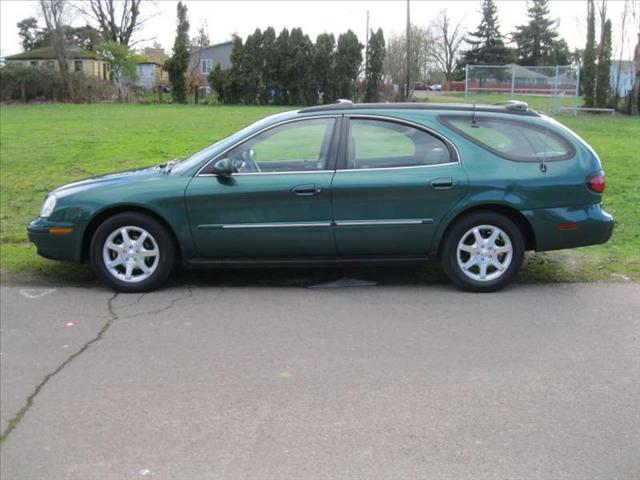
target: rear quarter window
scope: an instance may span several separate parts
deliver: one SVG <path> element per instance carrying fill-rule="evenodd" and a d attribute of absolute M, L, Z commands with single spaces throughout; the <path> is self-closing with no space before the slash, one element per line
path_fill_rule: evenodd
<path fill-rule="evenodd" d="M 531 162 L 565 160 L 574 156 L 576 150 L 571 143 L 559 134 L 549 129 L 517 120 L 496 118 L 484 118 L 476 114 L 475 122 L 470 114 L 463 116 L 443 116 L 438 119 L 449 128 L 489 151 L 503 158 L 514 161 Z"/>

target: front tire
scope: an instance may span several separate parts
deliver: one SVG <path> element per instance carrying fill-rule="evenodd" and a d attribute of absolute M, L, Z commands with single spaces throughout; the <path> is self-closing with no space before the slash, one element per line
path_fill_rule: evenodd
<path fill-rule="evenodd" d="M 523 235 L 518 226 L 509 218 L 499 213 L 488 211 L 470 213 L 457 221 L 446 234 L 441 252 L 441 258 L 444 270 L 451 281 L 464 290 L 476 292 L 491 292 L 499 290 L 508 284 L 518 272 L 523 262 L 525 247 Z"/>
<path fill-rule="evenodd" d="M 92 265 L 98 277 L 106 284 L 118 292 L 133 293 L 150 291 L 160 287 L 167 279 L 174 265 L 175 250 L 171 236 L 165 227 L 150 216 L 135 212 L 117 214 L 104 221 L 97 229 L 92 239 L 90 255 Z"/>

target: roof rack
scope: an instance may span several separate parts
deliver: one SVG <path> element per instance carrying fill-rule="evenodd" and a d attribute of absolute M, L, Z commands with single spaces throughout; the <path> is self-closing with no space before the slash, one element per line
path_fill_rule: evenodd
<path fill-rule="evenodd" d="M 299 110 L 300 113 L 329 111 L 336 110 L 429 110 L 471 112 L 473 111 L 480 112 L 506 113 L 527 116 L 541 116 L 537 112 L 531 110 L 525 102 L 513 101 L 490 105 L 474 104 L 438 103 L 361 103 L 355 104 L 349 100 L 339 100 L 338 103 L 306 107 Z"/>

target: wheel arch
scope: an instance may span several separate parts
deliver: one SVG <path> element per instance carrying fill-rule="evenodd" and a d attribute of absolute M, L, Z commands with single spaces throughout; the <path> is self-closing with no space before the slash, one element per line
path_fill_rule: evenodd
<path fill-rule="evenodd" d="M 487 211 L 499 213 L 514 221 L 522 233 L 525 243 L 525 250 L 536 250 L 536 241 L 534 229 L 527 218 L 518 210 L 512 206 L 495 203 L 488 203 L 471 206 L 459 212 L 449 220 L 445 228 L 441 232 L 437 239 L 435 245 L 435 252 L 440 254 L 444 240 L 447 234 L 454 224 L 461 218 L 471 213 L 482 211 Z"/>
<path fill-rule="evenodd" d="M 114 215 L 122 213 L 129 213 L 133 212 L 146 215 L 161 223 L 168 231 L 174 245 L 177 258 L 179 261 L 183 256 L 182 247 L 172 226 L 159 214 L 151 209 L 135 205 L 126 205 L 121 205 L 113 206 L 98 212 L 92 217 L 84 231 L 81 246 L 81 261 L 86 263 L 89 259 L 91 245 L 91 241 L 99 225 L 106 220 Z"/>

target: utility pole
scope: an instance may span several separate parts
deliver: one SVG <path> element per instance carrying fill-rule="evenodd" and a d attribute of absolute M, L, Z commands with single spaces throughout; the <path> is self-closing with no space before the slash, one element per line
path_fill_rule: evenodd
<path fill-rule="evenodd" d="M 406 54 L 407 61 L 406 70 L 406 88 L 404 98 L 404 100 L 408 100 L 410 92 L 410 72 L 411 68 L 410 40 L 410 32 L 411 28 L 410 19 L 410 0 L 407 0 L 407 29 L 406 33 L 407 55 Z"/>

